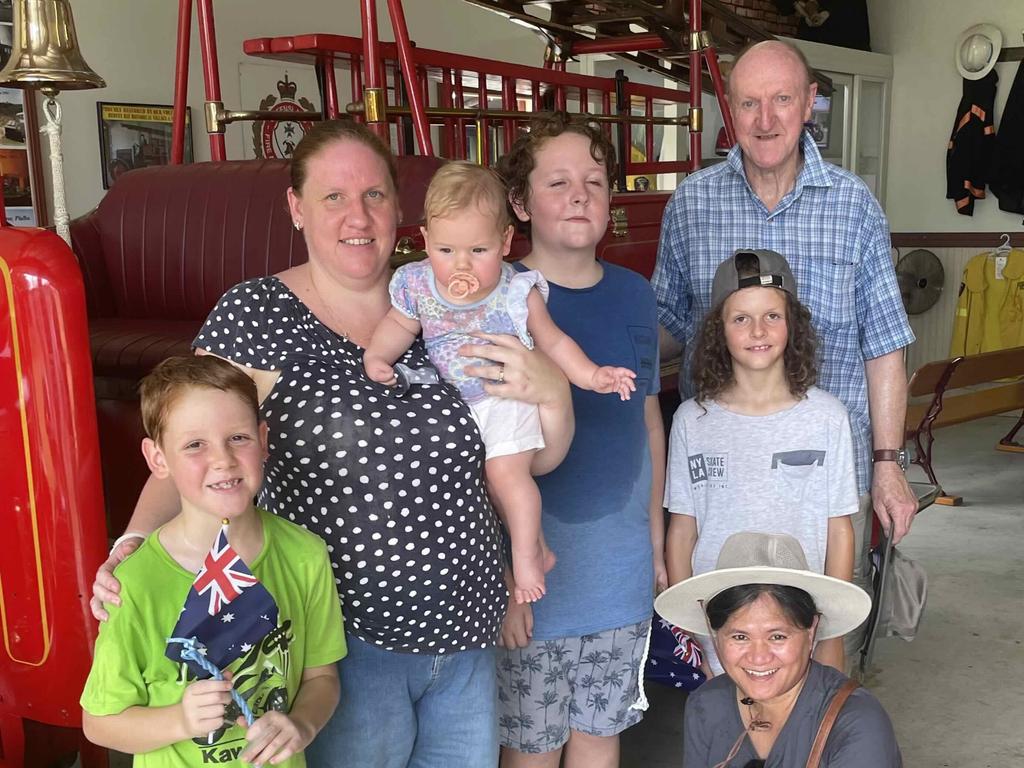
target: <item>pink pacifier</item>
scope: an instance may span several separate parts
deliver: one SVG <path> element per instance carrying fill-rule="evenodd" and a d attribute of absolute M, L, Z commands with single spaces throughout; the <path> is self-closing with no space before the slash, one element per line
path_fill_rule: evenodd
<path fill-rule="evenodd" d="M 477 292 L 480 286 L 478 279 L 472 274 L 468 272 L 455 272 L 450 275 L 447 288 L 449 295 L 455 299 L 462 299 Z"/>

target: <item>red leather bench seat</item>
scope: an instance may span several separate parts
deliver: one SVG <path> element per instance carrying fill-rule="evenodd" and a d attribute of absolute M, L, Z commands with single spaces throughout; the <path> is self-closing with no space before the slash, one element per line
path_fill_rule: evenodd
<path fill-rule="evenodd" d="M 139 380 L 161 361 L 171 356 L 191 354 L 190 344 L 201 324 L 193 320 L 179 321 L 142 318 L 138 319 L 98 318 L 90 323 L 90 342 L 94 376 L 99 377 L 128 378 L 135 381 Z"/>

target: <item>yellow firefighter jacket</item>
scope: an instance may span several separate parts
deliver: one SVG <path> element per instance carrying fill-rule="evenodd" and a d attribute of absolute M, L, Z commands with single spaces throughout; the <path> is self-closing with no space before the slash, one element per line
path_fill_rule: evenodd
<path fill-rule="evenodd" d="M 1017 248 L 1002 256 L 996 256 L 989 252 L 979 254 L 971 258 L 963 272 L 954 322 L 950 353 L 951 357 L 976 354 L 1024 345 L 1024 249 Z"/>

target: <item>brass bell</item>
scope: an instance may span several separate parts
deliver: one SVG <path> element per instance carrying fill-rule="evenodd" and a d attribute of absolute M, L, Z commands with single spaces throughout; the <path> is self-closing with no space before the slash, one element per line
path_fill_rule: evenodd
<path fill-rule="evenodd" d="M 37 88 L 49 93 L 63 91 L 106 87 L 105 81 L 90 68 L 80 53 L 69 0 L 14 0 L 13 44 L 11 55 L 7 64 L 0 73 L 0 86 L 19 88 Z"/>

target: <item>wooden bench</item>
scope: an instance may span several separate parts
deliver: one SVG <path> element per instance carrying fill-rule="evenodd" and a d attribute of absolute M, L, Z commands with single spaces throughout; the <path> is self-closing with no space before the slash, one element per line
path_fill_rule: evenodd
<path fill-rule="evenodd" d="M 940 487 L 932 466 L 933 430 L 1022 408 L 1021 417 L 995 447 L 1001 451 L 1024 452 L 1024 446 L 1014 440 L 1016 433 L 1024 424 L 1024 346 L 1009 349 L 931 362 L 922 366 L 913 374 L 908 385 L 908 394 L 911 399 L 907 409 L 905 437 L 915 443 L 915 455 L 912 461 L 923 468 L 930 482 Z M 962 498 L 942 491 L 935 503 L 950 505 L 962 505 Z M 995 385 L 978 390 L 963 389 L 986 384 Z"/>

